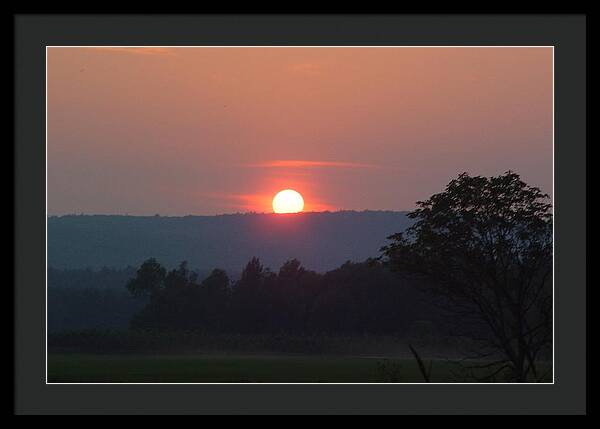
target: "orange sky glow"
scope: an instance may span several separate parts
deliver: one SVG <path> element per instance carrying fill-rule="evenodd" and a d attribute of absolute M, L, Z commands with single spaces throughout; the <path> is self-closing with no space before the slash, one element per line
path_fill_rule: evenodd
<path fill-rule="evenodd" d="M 341 210 L 407 210 L 415 207 L 415 202 L 442 190 L 447 182 L 465 170 L 471 174 L 494 175 L 511 169 L 545 192 L 552 192 L 552 48 L 125 48 L 47 48 L 48 214 L 76 213 L 161 215 L 212 214 L 253 211 L 270 213 L 274 194 L 287 187 L 299 191 L 305 199 L 305 211 Z"/>

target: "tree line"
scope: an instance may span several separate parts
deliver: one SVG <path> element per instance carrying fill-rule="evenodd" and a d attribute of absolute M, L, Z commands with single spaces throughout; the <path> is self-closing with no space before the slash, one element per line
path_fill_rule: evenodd
<path fill-rule="evenodd" d="M 150 330 L 193 330 L 214 333 L 236 333 L 257 334 L 274 333 L 307 334 L 321 333 L 330 334 L 381 334 L 406 332 L 412 322 L 422 317 L 431 318 L 432 309 L 416 286 L 417 279 L 405 274 L 393 272 L 380 261 L 371 260 L 360 263 L 347 262 L 337 269 L 322 274 L 307 269 L 295 258 L 283 264 L 276 273 L 263 266 L 258 258 L 252 258 L 246 265 L 238 281 L 231 281 L 224 270 L 215 269 L 203 280 L 183 262 L 175 269 L 168 271 L 155 259 L 146 260 L 126 286 L 134 296 L 146 298 L 147 304 L 131 321 L 132 328 Z"/>

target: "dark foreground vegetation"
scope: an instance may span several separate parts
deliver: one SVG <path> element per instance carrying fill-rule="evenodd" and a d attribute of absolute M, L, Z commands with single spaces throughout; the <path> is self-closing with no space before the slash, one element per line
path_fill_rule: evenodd
<path fill-rule="evenodd" d="M 195 354 L 143 355 L 124 355 L 54 354 L 48 357 L 48 382 L 148 383 L 334 383 L 423 383 L 423 377 L 416 361 L 409 358 L 362 356 L 268 355 L 213 354 L 199 355 Z M 430 382 L 437 383 L 468 382 L 474 380 L 473 376 L 466 373 L 459 362 L 440 359 L 432 361 Z M 512 381 L 508 372 L 487 380 L 491 382 L 503 382 Z M 485 368 L 474 372 L 481 379 L 486 373 Z M 544 362 L 541 367 L 546 371 L 550 367 Z M 549 376 L 541 381 L 547 382 L 552 380 Z"/>
<path fill-rule="evenodd" d="M 127 291 L 141 303 L 131 320 L 129 331 L 91 331 L 51 334 L 48 347 L 56 352 L 117 353 L 173 353 L 189 351 L 207 353 L 294 353 L 332 355 L 398 355 L 398 343 L 414 362 L 423 380 L 430 382 L 434 365 L 430 358 L 439 353 L 462 357 L 461 372 L 453 381 L 547 381 L 551 370 L 547 365 L 552 345 L 552 227 L 551 206 L 539 189 L 526 185 L 516 174 L 509 172 L 496 178 L 473 177 L 463 174 L 449 183 L 444 192 L 418 203 L 418 208 L 407 215 L 415 221 L 409 229 L 391 236 L 380 257 L 357 263 L 348 262 L 336 269 L 322 274 L 306 269 L 297 259 L 290 259 L 275 272 L 263 266 L 258 258 L 251 258 L 238 279 L 232 282 L 225 270 L 217 269 L 202 277 L 184 262 L 170 271 L 153 258 L 145 261 L 126 285 Z M 381 371 L 394 371 L 394 363 L 379 363 Z M 378 340 L 370 344 L 367 338 Z"/>
<path fill-rule="evenodd" d="M 429 357 L 461 357 L 454 352 L 459 344 L 459 339 L 435 336 L 416 330 L 407 336 L 379 335 L 344 335 L 338 334 L 328 335 L 252 334 L 211 334 L 194 331 L 167 331 L 111 330 L 85 330 L 81 331 L 69 331 L 49 334 L 49 353 L 83 353 L 128 355 L 143 354 L 162 354 L 199 353 L 260 354 L 287 353 L 321 355 L 401 356 L 408 358 L 413 356 L 406 344 L 410 344 Z"/>
<path fill-rule="evenodd" d="M 143 330 L 194 330 L 217 333 L 268 334 L 282 333 L 289 334 L 388 334 L 406 330 L 410 324 L 424 314 L 434 316 L 416 285 L 417 280 L 407 275 L 392 272 L 380 262 L 347 263 L 338 269 L 322 274 L 304 269 L 298 260 L 289 260 L 275 273 L 263 267 L 257 258 L 253 258 L 244 269 L 240 279 L 232 285 L 225 271 L 217 269 L 201 282 L 197 282 L 197 276 L 183 263 L 176 269 L 168 272 L 153 259 L 142 265 L 137 275 L 127 286 L 132 294 L 147 299 L 149 303 L 132 319 L 131 328 Z"/>

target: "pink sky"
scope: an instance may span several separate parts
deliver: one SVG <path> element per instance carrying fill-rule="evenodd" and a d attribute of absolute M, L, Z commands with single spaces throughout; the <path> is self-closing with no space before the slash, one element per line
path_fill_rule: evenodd
<path fill-rule="evenodd" d="M 48 213 L 151 214 L 175 215 L 228 213 L 242 211 L 270 212 L 272 198 L 280 189 L 294 188 L 304 196 L 306 210 L 412 210 L 414 203 L 442 190 L 446 183 L 463 171 L 476 175 L 496 175 L 510 169 L 520 174 L 524 180 L 550 194 L 552 189 L 552 48 L 48 48 L 47 69 L 48 95 Z"/>

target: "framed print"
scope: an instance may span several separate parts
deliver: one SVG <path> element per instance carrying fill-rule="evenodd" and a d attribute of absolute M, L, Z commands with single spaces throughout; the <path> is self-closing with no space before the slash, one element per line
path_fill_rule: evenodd
<path fill-rule="evenodd" d="M 17 15 L 15 19 L 16 197 L 16 411 L 21 414 L 42 413 L 340 413 L 505 413 L 585 413 L 586 358 L 585 199 L 586 185 L 585 16 L 485 15 L 264 15 L 67 16 Z"/>

